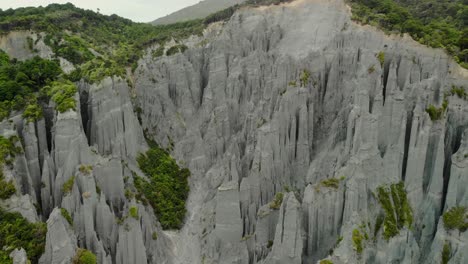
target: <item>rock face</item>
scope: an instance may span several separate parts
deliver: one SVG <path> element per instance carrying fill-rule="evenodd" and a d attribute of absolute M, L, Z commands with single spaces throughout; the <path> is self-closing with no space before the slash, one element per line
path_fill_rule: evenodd
<path fill-rule="evenodd" d="M 445 227 L 442 215 L 453 207 L 468 206 L 468 101 L 450 92 L 453 86 L 468 88 L 468 74 L 443 52 L 423 47 L 407 37 L 389 36 L 371 27 L 357 25 L 350 20 L 350 11 L 342 0 L 297 0 L 287 4 L 240 9 L 226 24 L 211 27 L 203 37 L 191 37 L 184 53 L 153 59 L 149 49 L 134 73 L 134 88 L 118 77 L 107 78 L 98 84 L 79 83 L 79 109 L 62 113 L 53 113 L 34 123 L 27 123 L 19 115 L 0 124 L 0 134 L 6 136 L 17 135 L 23 139 L 23 154 L 16 156 L 13 168 L 5 168 L 6 178 L 15 180 L 18 192 L 0 205 L 21 213 L 31 221 L 48 221 L 47 246 L 40 263 L 69 263 L 78 248 L 86 248 L 96 254 L 99 263 L 247 263 L 316 263 L 323 259 L 338 263 L 441 263 L 443 254 L 451 264 L 468 262 L 468 232 Z M 125 193 L 133 187 L 133 174 L 141 174 L 134 159 L 147 149 L 143 134 L 170 149 L 180 164 L 189 168 L 191 188 L 184 227 L 179 231 L 163 231 L 150 206 L 144 206 Z M 441 107 L 448 104 L 441 120 L 432 120 L 426 110 L 430 105 Z M 15 35 L 3 37 L 0 47 L 22 41 Z M 68 211 L 73 221 L 71 226 L 64 218 L 59 207 Z M 138 218 L 128 217 L 131 206 L 138 206 Z M 34 211 L 34 203 L 42 204 L 42 213 Z M 14 251 L 14 259 L 21 259 L 21 251 Z M 65 182 L 72 183 L 71 189 L 64 188 Z M 25 54 L 8 51 L 20 57 Z"/>

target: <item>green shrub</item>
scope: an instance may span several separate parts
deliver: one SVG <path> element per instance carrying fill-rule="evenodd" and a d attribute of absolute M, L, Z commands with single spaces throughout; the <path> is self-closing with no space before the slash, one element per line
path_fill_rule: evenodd
<path fill-rule="evenodd" d="M 43 113 L 42 108 L 36 103 L 32 103 L 34 104 L 29 104 L 26 108 L 23 113 L 23 118 L 26 118 L 28 122 L 34 122 L 42 118 L 43 117 Z"/>
<path fill-rule="evenodd" d="M 281 192 L 277 192 L 279 193 L 276 193 L 274 200 L 270 203 L 269 207 L 276 210 L 280 208 L 283 200 L 284 194 Z"/>
<path fill-rule="evenodd" d="M 139 219 L 138 208 L 136 206 L 132 206 L 129 211 L 130 216 L 138 220 Z"/>
<path fill-rule="evenodd" d="M 158 236 L 157 232 L 156 231 L 152 233 L 152 238 L 153 240 L 157 240 Z"/>
<path fill-rule="evenodd" d="M 8 181 L 5 181 L 2 174 L 1 176 L 0 174 L 0 199 L 7 199 L 9 198 L 16 193 L 16 189 L 14 184 L 12 180 Z"/>
<path fill-rule="evenodd" d="M 368 73 L 371 74 L 374 72 L 375 72 L 375 66 L 373 65 L 368 69 Z"/>
<path fill-rule="evenodd" d="M 77 251 L 73 260 L 73 264 L 95 264 L 97 263 L 97 259 L 95 255 L 90 251 L 85 249 L 79 248 Z"/>
<path fill-rule="evenodd" d="M 69 110 L 76 110 L 76 101 L 74 97 L 77 91 L 76 85 L 70 81 L 56 81 L 51 83 L 51 85 L 44 88 L 46 93 L 56 104 L 56 110 L 63 113 Z"/>
<path fill-rule="evenodd" d="M 330 260 L 326 259 L 325 260 L 321 260 L 320 263 L 321 264 L 332 264 L 334 263 Z"/>
<path fill-rule="evenodd" d="M 311 73 L 307 70 L 304 69 L 301 74 L 300 77 L 300 86 L 303 87 L 307 86 L 309 82 L 309 80 Z"/>
<path fill-rule="evenodd" d="M 13 264 L 13 260 L 9 257 L 9 255 L 6 251 L 2 250 L 0 250 L 0 263 L 5 264 Z"/>
<path fill-rule="evenodd" d="M 90 175 L 93 169 L 93 166 L 91 165 L 86 165 L 82 164 L 81 166 L 80 164 L 79 170 L 82 174 L 86 175 Z"/>
<path fill-rule="evenodd" d="M 41 222 L 35 223 L 30 223 L 18 213 L 13 213 L 7 212 L 0 208 L 0 248 L 4 250 L 8 254 L 13 250 L 17 248 L 24 248 L 28 257 L 33 263 L 37 263 L 44 251 L 46 238 L 47 228 L 46 224 Z"/>
<path fill-rule="evenodd" d="M 447 264 L 449 262 L 451 255 L 451 247 L 449 243 L 445 243 L 443 248 L 442 255 L 442 259 L 441 263 L 443 264 Z"/>
<path fill-rule="evenodd" d="M 157 48 L 159 49 L 157 49 L 152 52 L 152 56 L 153 58 L 157 58 L 162 56 L 164 55 L 164 51 L 165 47 L 164 45 L 161 45 Z"/>
<path fill-rule="evenodd" d="M 321 183 L 324 187 L 337 189 L 339 188 L 340 180 L 341 179 L 334 178 L 330 178 L 328 179 L 322 180 Z"/>
<path fill-rule="evenodd" d="M 165 151 L 155 144 L 150 144 L 151 148 L 145 154 L 141 154 L 137 157 L 137 161 L 141 170 L 145 173 L 149 180 L 134 175 L 135 186 L 139 193 L 137 197 L 145 198 L 153 208 L 158 219 L 164 229 L 177 229 L 181 227 L 186 213 L 185 203 L 189 192 L 188 178 L 190 175 L 189 169 L 180 169 L 174 159 Z"/>
<path fill-rule="evenodd" d="M 74 183 L 75 177 L 76 176 L 73 176 L 69 178 L 63 185 L 62 190 L 65 196 L 66 195 L 68 194 L 72 191 Z"/>
<path fill-rule="evenodd" d="M 385 53 L 383 52 L 379 52 L 376 56 L 378 60 L 379 61 L 381 66 L 383 67 L 385 60 Z"/>
<path fill-rule="evenodd" d="M 468 228 L 468 215 L 467 208 L 465 207 L 459 206 L 457 207 L 453 207 L 447 211 L 443 214 L 443 219 L 444 225 L 447 230 L 450 230 L 457 229 L 462 232 L 466 231 Z"/>
<path fill-rule="evenodd" d="M 61 214 L 67 221 L 72 227 L 73 225 L 73 221 L 69 213 L 65 208 L 61 208 L 60 211 L 61 209 Z"/>
<path fill-rule="evenodd" d="M 352 235 L 353 244 L 355 249 L 358 254 L 361 254 L 363 250 L 363 247 L 362 243 L 364 238 L 358 229 L 354 229 Z"/>
<path fill-rule="evenodd" d="M 166 56 L 170 56 L 178 53 L 182 53 L 189 48 L 185 45 L 181 44 L 180 45 L 176 45 L 170 48 L 166 51 Z"/>
<path fill-rule="evenodd" d="M 465 87 L 458 87 L 454 85 L 453 85 L 450 92 L 451 95 L 457 95 L 458 97 L 462 99 L 466 99 L 467 98 L 467 94 L 464 88 Z"/>
<path fill-rule="evenodd" d="M 430 105 L 426 110 L 426 111 L 429 115 L 431 119 L 432 120 L 434 121 L 439 120 L 443 118 L 444 110 L 445 110 L 444 107 L 438 108 L 433 105 Z"/>
<path fill-rule="evenodd" d="M 411 227 L 413 220 L 413 216 L 411 207 L 408 202 L 406 192 L 404 189 L 404 185 L 401 181 L 400 183 L 390 185 L 390 187 L 386 187 L 382 186 L 377 188 L 378 195 L 378 199 L 385 213 L 383 221 L 384 231 L 384 238 L 388 240 L 398 234 L 400 229 L 406 226 L 409 228 Z M 374 230 L 375 234 L 379 231 L 378 230 Z M 377 226 L 378 222 L 376 222 L 376 228 L 381 226 Z"/>
<path fill-rule="evenodd" d="M 3 166 L 6 164 L 11 165 L 16 155 L 22 152 L 21 148 L 16 146 L 19 137 L 13 136 L 8 139 L 0 135 L 0 199 L 7 199 L 17 192 L 13 180 L 6 181 L 3 174 Z"/>

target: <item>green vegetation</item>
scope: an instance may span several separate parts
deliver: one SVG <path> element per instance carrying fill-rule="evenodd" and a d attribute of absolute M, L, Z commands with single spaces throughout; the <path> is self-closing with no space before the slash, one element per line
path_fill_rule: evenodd
<path fill-rule="evenodd" d="M 74 184 L 75 176 L 70 177 L 63 185 L 62 190 L 64 194 L 65 195 L 69 194 L 72 190 Z"/>
<path fill-rule="evenodd" d="M 441 263 L 443 264 L 447 264 L 449 262 L 451 255 L 451 247 L 449 243 L 445 243 L 443 248 L 442 255 L 442 259 Z"/>
<path fill-rule="evenodd" d="M 464 99 L 467 100 L 468 94 L 465 90 L 465 88 L 461 86 L 459 87 L 453 85 L 450 91 L 450 95 L 457 95 L 460 99 Z"/>
<path fill-rule="evenodd" d="M 297 82 L 295 81 L 290 81 L 288 84 L 288 85 L 293 87 L 297 87 Z"/>
<path fill-rule="evenodd" d="M 80 164 L 79 170 L 82 174 L 86 175 L 90 175 L 93 170 L 93 166 L 91 165 L 86 165 L 82 164 L 81 166 Z"/>
<path fill-rule="evenodd" d="M 181 44 L 178 45 L 176 45 L 170 48 L 166 51 L 166 56 L 170 56 L 178 53 L 182 53 L 189 48 L 185 45 Z"/>
<path fill-rule="evenodd" d="M 3 167 L 6 163 L 6 165 L 12 165 L 14 159 L 16 155 L 22 152 L 21 148 L 16 146 L 19 139 L 15 136 L 10 137 L 8 139 L 0 135 L 0 199 L 7 199 L 11 197 L 16 191 L 16 189 L 13 180 L 6 181 L 3 172 Z"/>
<path fill-rule="evenodd" d="M 399 183 L 390 185 L 390 187 L 377 187 L 378 199 L 383 209 L 385 214 L 383 220 L 384 231 L 383 234 L 384 238 L 388 240 L 398 234 L 401 228 L 405 226 L 409 228 L 411 227 L 413 220 L 413 216 L 411 207 L 408 202 L 406 192 L 404 189 L 404 182 Z M 378 227 L 377 224 L 379 222 L 376 222 L 376 228 Z"/>
<path fill-rule="evenodd" d="M 371 74 L 374 72 L 375 72 L 375 67 L 373 64 L 370 68 L 369 66 L 368 73 Z"/>
<path fill-rule="evenodd" d="M 43 116 L 43 112 L 41 107 L 35 102 L 36 103 L 32 103 L 27 106 L 23 113 L 23 118 L 24 118 L 29 122 L 34 122 L 42 118 Z"/>
<path fill-rule="evenodd" d="M 27 252 L 28 259 L 37 264 L 38 259 L 44 252 L 47 229 L 46 224 L 41 222 L 35 223 L 30 223 L 18 213 L 13 213 L 7 212 L 0 208 L 0 247 L 1 251 L 8 256 L 13 249 L 22 248 Z M 5 259 L 5 255 L 0 255 L 0 260 Z"/>
<path fill-rule="evenodd" d="M 149 180 L 139 177 L 135 175 L 135 186 L 138 191 L 137 198 L 145 198 L 154 209 L 155 213 L 164 229 L 177 229 L 182 226 L 186 211 L 185 204 L 189 192 L 188 179 L 190 173 L 188 169 L 180 169 L 174 159 L 164 150 L 152 142 L 151 149 L 144 154 L 140 154 L 137 159 L 140 169 L 145 173 Z"/>
<path fill-rule="evenodd" d="M 384 65 L 385 59 L 385 53 L 383 52 L 379 52 L 376 56 L 378 60 L 380 63 L 381 67 L 385 66 Z"/>
<path fill-rule="evenodd" d="M 458 229 L 459 231 L 464 232 L 468 229 L 468 212 L 466 207 L 459 206 L 457 207 L 453 207 L 449 210 L 444 213 L 443 216 L 443 220 L 445 228 L 448 230 Z"/>
<path fill-rule="evenodd" d="M 330 260 L 326 259 L 325 260 L 321 260 L 320 263 L 321 264 L 332 264 L 334 263 Z"/>
<path fill-rule="evenodd" d="M 277 192 L 279 193 L 276 193 L 274 200 L 270 203 L 269 207 L 276 210 L 280 208 L 284 197 L 284 194 L 281 192 Z"/>
<path fill-rule="evenodd" d="M 152 56 L 153 58 L 157 58 L 163 56 L 164 54 L 164 49 L 165 49 L 164 45 L 161 45 L 157 48 L 159 49 L 157 49 L 152 52 Z"/>
<path fill-rule="evenodd" d="M 31 59 L 23 62 L 15 60 L 10 60 L 9 56 L 4 51 L 0 50 L 0 121 L 9 116 L 11 111 L 19 111 L 25 109 L 23 116 L 29 121 L 34 121 L 42 117 L 42 110 L 38 103 L 37 93 L 45 86 L 51 82 L 57 80 L 62 73 L 58 61 L 47 60 L 37 57 Z M 43 96 L 42 101 L 47 101 L 47 96 Z"/>
<path fill-rule="evenodd" d="M 334 178 L 330 178 L 321 181 L 321 185 L 325 187 L 330 188 L 338 189 L 339 187 L 340 181 L 343 179 Z"/>
<path fill-rule="evenodd" d="M 13 181 L 6 181 L 2 172 L 0 172 L 0 199 L 7 199 L 11 197 L 16 191 L 15 185 L 14 185 Z"/>
<path fill-rule="evenodd" d="M 353 244 L 355 249 L 358 254 L 361 254 L 363 250 L 363 247 L 362 243 L 364 238 L 358 229 L 354 229 L 352 235 Z"/>
<path fill-rule="evenodd" d="M 67 221 L 72 227 L 73 225 L 73 221 L 69 213 L 65 208 L 61 208 L 60 211 L 61 209 L 61 214 Z"/>
<path fill-rule="evenodd" d="M 408 33 L 412 38 L 421 43 L 436 48 L 443 48 L 457 60 L 463 67 L 468 68 L 468 2 L 465 0 L 455 0 L 451 1 L 445 0 L 427 0 L 413 1 L 405 0 L 401 1 L 387 0 L 349 0 L 352 8 L 352 19 L 363 24 L 369 24 L 379 27 L 389 33 Z"/>
<path fill-rule="evenodd" d="M 77 88 L 75 84 L 67 80 L 62 81 L 57 81 L 53 82 L 48 86 L 44 87 L 45 92 L 56 104 L 56 110 L 63 113 L 69 110 L 76 110 L 76 101 L 74 97 L 75 93 L 77 92 Z"/>
<path fill-rule="evenodd" d="M 155 230 L 152 234 L 152 238 L 153 240 L 157 240 L 158 236 L 157 232 Z"/>
<path fill-rule="evenodd" d="M 138 208 L 136 206 L 132 206 L 129 211 L 130 216 L 138 220 L 139 219 Z"/>
<path fill-rule="evenodd" d="M 300 86 L 303 87 L 307 86 L 309 82 L 309 80 L 311 73 L 307 70 L 304 69 L 300 76 Z"/>
<path fill-rule="evenodd" d="M 429 115 L 432 121 L 442 120 L 441 119 L 443 118 L 446 108 L 447 110 L 448 105 L 448 101 L 446 100 L 444 100 L 443 106 L 439 108 L 438 108 L 433 105 L 429 105 L 429 106 L 426 110 L 426 111 Z"/>
<path fill-rule="evenodd" d="M 90 251 L 85 249 L 79 248 L 76 253 L 72 263 L 75 264 L 95 264 L 97 263 L 97 259 L 95 255 Z"/>

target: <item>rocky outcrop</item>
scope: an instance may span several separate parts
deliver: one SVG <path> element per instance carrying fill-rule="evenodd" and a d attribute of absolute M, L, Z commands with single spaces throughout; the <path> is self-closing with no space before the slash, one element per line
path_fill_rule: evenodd
<path fill-rule="evenodd" d="M 342 0 L 327 1 L 303 0 L 281 5 L 240 10 L 217 33 L 205 36 L 209 43 L 174 56 L 154 59 L 149 55 L 142 59 L 136 73 L 136 91 L 143 129 L 165 147 L 174 147 L 173 154 L 191 168 L 193 188 L 188 202 L 189 216 L 183 230 L 173 237 L 174 241 L 202 241 L 190 244 L 197 249 L 181 251 L 175 263 L 191 263 L 243 262 L 245 256 L 250 263 L 285 261 L 314 262 L 328 257 L 337 263 L 422 263 L 431 250 L 446 203 L 454 204 L 453 199 L 465 201 L 462 189 L 446 195 L 453 175 L 463 181 L 452 155 L 460 146 L 462 132 L 468 124 L 466 117 L 467 101 L 449 93 L 453 85 L 467 87 L 467 74 L 443 52 L 423 47 L 406 36 L 388 36 L 368 26 L 351 23 L 349 10 Z M 384 238 L 382 229 L 376 230 L 377 220 L 383 209 L 376 189 L 403 181 L 414 218 L 411 230 L 402 229 L 391 239 Z M 285 218 L 270 212 L 268 208 L 276 193 L 286 190 L 295 191 L 298 209 L 291 209 L 291 215 L 298 214 L 295 227 L 279 225 Z M 441 120 L 432 120 L 425 110 L 431 105 L 441 108 L 445 98 L 448 102 L 447 111 Z M 362 242 L 363 253 L 357 254 L 352 237 L 355 229 L 369 237 Z M 338 181 L 336 188 L 325 185 L 331 178 Z M 277 236 L 285 234 L 295 238 L 285 241 Z M 231 252 L 222 246 L 230 241 Z M 282 243 L 287 243 L 289 252 L 283 251 Z M 218 243 L 220 232 L 224 234 L 224 240 Z M 233 251 L 236 255 L 235 260 L 228 255 Z M 289 195 L 286 204 L 293 203 Z M 233 227 L 226 230 L 226 222 Z"/>
<path fill-rule="evenodd" d="M 96 255 L 99 263 L 314 263 L 324 259 L 339 263 L 440 263 L 444 253 L 451 264 L 467 262 L 467 232 L 445 228 L 442 215 L 455 206 L 468 206 L 466 190 L 468 153 L 468 101 L 451 92 L 453 86 L 468 88 L 468 74 L 444 52 L 421 46 L 406 36 L 387 35 L 371 27 L 358 25 L 350 21 L 350 10 L 342 0 L 297 0 L 285 4 L 240 9 L 228 22 L 209 27 L 203 36 L 192 36 L 187 42 L 188 50 L 177 55 L 153 58 L 150 48 L 132 75 L 132 88 L 120 78 L 107 78 L 96 84 L 78 83 L 77 109 L 62 113 L 53 112 L 51 105 L 43 120 L 27 123 L 19 114 L 0 124 L 1 135 L 19 135 L 23 142 L 24 153 L 17 155 L 12 168 L 5 168 L 6 179 L 15 179 L 17 193 L 5 202 L 32 221 L 47 220 L 48 227 L 46 251 L 40 263 L 68 263 L 78 248 L 86 248 Z M 133 175 L 142 175 L 135 160 L 138 154 L 147 150 L 145 135 L 171 152 L 181 165 L 189 168 L 191 190 L 187 203 L 187 213 L 183 229 L 176 231 L 163 231 L 151 207 L 134 199 Z M 438 121 L 425 110 L 431 105 L 444 110 Z M 67 209 L 73 221 L 71 226 L 62 216 L 59 208 Z M 34 209 L 34 203 L 41 204 L 42 212 L 38 215 Z M 12 34 L 10 42 L 3 39 L 1 43 L 19 43 Z M 13 56 L 28 57 L 21 51 L 11 52 Z M 137 208 L 138 216 L 130 214 L 130 208 Z M 398 182 L 403 182 L 401 190 L 395 187 Z"/>

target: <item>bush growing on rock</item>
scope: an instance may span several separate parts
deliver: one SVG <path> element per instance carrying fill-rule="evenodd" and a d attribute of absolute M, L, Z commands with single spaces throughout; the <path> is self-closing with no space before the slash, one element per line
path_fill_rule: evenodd
<path fill-rule="evenodd" d="M 467 208 L 465 207 L 460 206 L 456 207 L 453 207 L 443 214 L 443 219 L 444 225 L 447 230 L 452 230 L 457 229 L 462 232 L 466 231 L 468 228 L 468 215 Z"/>
<path fill-rule="evenodd" d="M 135 175 L 135 186 L 139 193 L 137 196 L 144 196 L 152 206 L 164 230 L 165 229 L 177 229 L 182 226 L 186 211 L 185 204 L 189 192 L 188 179 L 190 173 L 188 169 L 181 169 L 172 157 L 167 152 L 156 145 L 151 144 L 152 148 L 145 153 L 138 156 L 137 161 L 141 170 L 145 173 L 149 180 L 144 179 Z"/>
<path fill-rule="evenodd" d="M 274 199 L 270 204 L 270 208 L 272 209 L 276 209 L 276 210 L 280 208 L 283 200 L 284 194 L 282 192 L 278 192 L 278 194 L 277 192 Z"/>
<path fill-rule="evenodd" d="M 401 182 L 397 184 L 393 184 L 389 186 L 382 186 L 377 189 L 378 199 L 385 213 L 383 220 L 383 228 L 384 226 L 383 234 L 384 238 L 388 240 L 398 234 L 401 228 L 405 226 L 409 228 L 411 227 L 413 220 L 413 215 L 412 210 L 407 198 L 406 192 L 404 189 L 404 184 Z M 376 228 L 378 223 L 376 222 Z M 378 233 L 378 230 L 374 231 Z"/>
<path fill-rule="evenodd" d="M 73 264 L 95 264 L 97 263 L 97 259 L 95 255 L 90 251 L 85 249 L 79 248 L 81 249 L 78 249 L 75 256 L 73 260 Z"/>
<path fill-rule="evenodd" d="M 18 213 L 13 213 L 7 212 L 0 208 L 0 248 L 5 250 L 8 255 L 13 249 L 20 248 L 25 249 L 28 257 L 33 263 L 37 263 L 40 257 L 44 252 L 47 228 L 46 224 L 41 222 L 35 223 L 30 223 Z"/>

